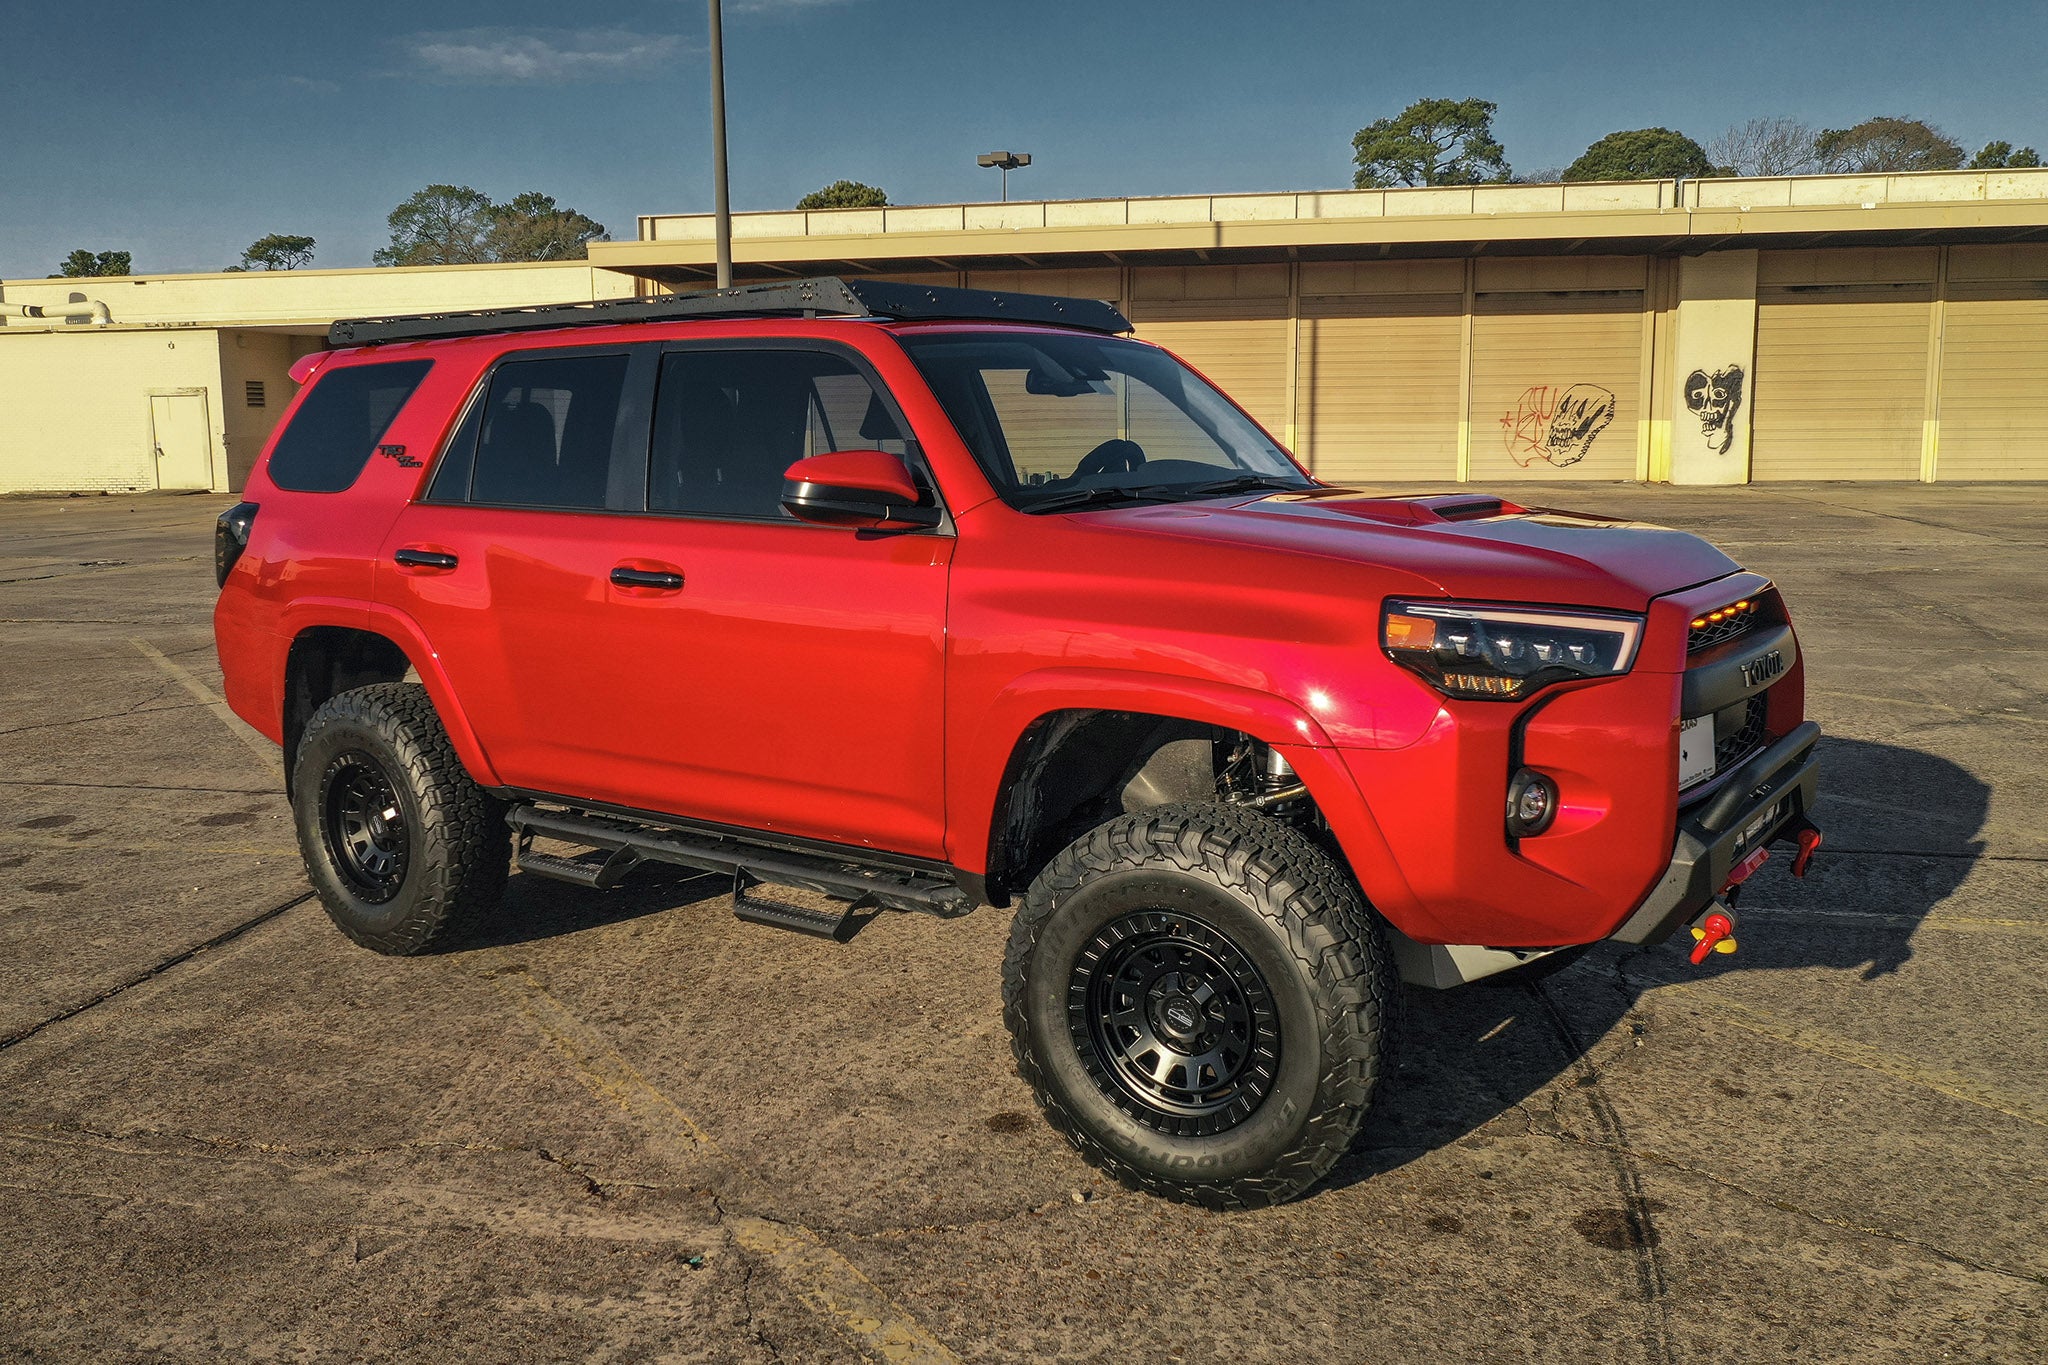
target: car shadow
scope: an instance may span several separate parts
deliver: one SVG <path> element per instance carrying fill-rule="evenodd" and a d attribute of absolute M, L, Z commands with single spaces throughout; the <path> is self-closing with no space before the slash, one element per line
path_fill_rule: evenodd
<path fill-rule="evenodd" d="M 447 945 L 443 952 L 458 954 L 570 936 L 731 896 L 732 877 L 649 863 L 635 870 L 621 885 L 602 893 L 530 873 L 511 876 L 502 908 L 474 931 Z"/>
<path fill-rule="evenodd" d="M 1822 969 L 1851 973 L 1865 982 L 1897 971 L 1912 955 L 1913 936 L 1926 916 L 1963 884 L 1982 852 L 1990 787 L 1946 759 L 1911 748 L 1823 737 L 1821 789 L 1813 816 L 1828 838 L 1804 882 L 1792 877 L 1783 844 L 1743 889 L 1738 908 L 1740 951 L 1691 966 L 1687 936 L 1647 949 L 1605 943 L 1546 979 L 1518 972 L 1449 991 L 1406 989 L 1397 1067 L 1356 1142 L 1322 1188 L 1354 1184 L 1457 1141 L 1575 1071 L 1582 1086 L 1592 1079 L 1583 1058 L 1618 1027 L 1643 1031 L 1635 1009 L 1643 995 L 1661 986 L 1743 972 Z"/>

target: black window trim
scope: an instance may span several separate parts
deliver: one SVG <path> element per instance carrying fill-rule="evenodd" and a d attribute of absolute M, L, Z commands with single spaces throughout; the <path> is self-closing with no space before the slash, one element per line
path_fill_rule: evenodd
<path fill-rule="evenodd" d="M 672 353 L 715 351 L 779 351 L 822 352 L 847 360 L 880 398 L 899 430 L 906 433 L 904 458 L 921 490 L 929 493 L 941 519 L 935 526 L 885 530 L 827 525 L 796 518 L 749 517 L 653 507 L 646 495 L 650 474 L 654 408 L 659 392 L 650 391 L 647 456 L 640 482 L 640 500 L 646 516 L 757 526 L 786 527 L 871 537 L 877 535 L 955 535 L 955 525 L 938 478 L 913 427 L 890 388 L 871 361 L 856 346 L 837 340 L 807 337 L 770 337 L 714 338 L 673 338 L 655 344 L 663 358 Z"/>
<path fill-rule="evenodd" d="M 554 514 L 645 515 L 644 495 L 652 421 L 654 378 L 659 362 L 659 342 L 634 342 L 511 349 L 496 356 L 478 377 L 433 462 L 417 499 L 421 504 Z M 490 502 L 471 497 L 475 476 L 475 461 L 481 434 L 479 415 L 499 371 L 508 364 L 539 360 L 596 358 L 621 355 L 628 359 L 615 422 L 605 506 L 599 507 Z M 460 466 L 447 468 L 448 475 L 459 476 L 448 490 L 438 490 L 446 466 L 455 460 Z"/>

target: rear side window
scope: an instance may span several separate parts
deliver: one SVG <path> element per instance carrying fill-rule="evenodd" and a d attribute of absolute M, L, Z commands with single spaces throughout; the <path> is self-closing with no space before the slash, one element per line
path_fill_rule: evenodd
<path fill-rule="evenodd" d="M 397 414 L 431 368 L 431 360 L 416 360 L 334 367 L 320 374 L 273 447 L 268 466 L 270 480 L 282 489 L 309 492 L 339 492 L 352 486 Z"/>
<path fill-rule="evenodd" d="M 623 354 L 538 358 L 499 365 L 485 399 L 470 500 L 486 504 L 601 509 L 606 505 L 618 415 L 629 359 Z"/>

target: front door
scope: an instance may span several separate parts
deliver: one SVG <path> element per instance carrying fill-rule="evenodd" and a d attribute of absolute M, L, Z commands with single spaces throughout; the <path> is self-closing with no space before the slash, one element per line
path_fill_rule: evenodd
<path fill-rule="evenodd" d="M 885 535 L 798 523 L 779 508 L 783 470 L 797 458 L 835 448 L 905 449 L 897 416 L 850 357 L 835 351 L 687 348 L 661 358 L 650 456 L 645 405 L 594 366 L 515 360 L 500 365 L 485 398 L 468 492 L 457 501 L 436 477 L 436 499 L 407 508 L 386 546 L 384 582 L 427 631 L 501 779 L 528 791 L 932 858 L 944 855 L 942 752 L 945 594 L 953 541 L 949 533 Z M 619 440 L 572 447 L 582 402 L 605 424 L 618 412 Z M 393 562 L 406 552 L 454 557 L 454 567 Z M 529 422 L 517 414 L 537 401 L 555 420 Z"/>
<path fill-rule="evenodd" d="M 203 490 L 212 488 L 212 456 L 205 391 L 150 395 L 151 423 L 158 488 L 168 490 Z"/>

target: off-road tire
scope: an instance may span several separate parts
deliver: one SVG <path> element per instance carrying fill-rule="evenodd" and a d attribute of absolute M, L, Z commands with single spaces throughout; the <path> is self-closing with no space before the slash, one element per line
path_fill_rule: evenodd
<path fill-rule="evenodd" d="M 309 720 L 297 750 L 290 788 L 298 841 L 310 880 L 334 923 L 354 942 L 385 955 L 414 956 L 461 939 L 501 903 L 508 875 L 511 845 L 504 804 L 481 789 L 462 766 L 423 686 L 415 683 L 385 683 L 349 690 L 329 699 Z M 350 875 L 366 876 L 361 860 L 337 849 L 328 811 L 339 784 L 374 785 L 378 774 L 385 780 L 403 842 L 396 869 L 368 891 Z"/>
<path fill-rule="evenodd" d="M 1263 1208 L 1296 1197 L 1329 1172 L 1354 1141 L 1389 1061 L 1399 983 L 1383 925 L 1345 871 L 1306 838 L 1277 821 L 1234 806 L 1186 803 L 1148 809 L 1101 824 L 1057 855 L 1031 885 L 1012 926 L 1003 972 L 1005 1011 L 1018 1067 L 1049 1120 L 1088 1160 L 1131 1188 L 1216 1209 Z M 1107 961 L 1101 945 L 1124 925 L 1158 924 L 1147 904 L 1223 935 L 1262 976 L 1280 1040 L 1270 1090 L 1224 1131 L 1183 1135 L 1196 1125 L 1149 1110 L 1111 1076 L 1099 1035 L 1087 1033 L 1083 954 Z"/>

